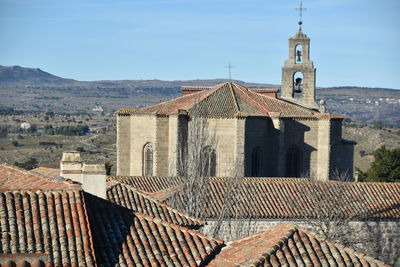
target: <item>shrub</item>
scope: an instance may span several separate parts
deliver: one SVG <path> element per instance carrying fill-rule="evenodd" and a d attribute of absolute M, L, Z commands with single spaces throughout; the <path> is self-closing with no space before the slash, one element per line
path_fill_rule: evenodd
<path fill-rule="evenodd" d="M 30 170 L 38 167 L 38 160 L 35 158 L 30 157 L 27 161 L 23 162 L 14 162 L 14 165 L 18 167 L 23 168 L 27 170 Z"/>

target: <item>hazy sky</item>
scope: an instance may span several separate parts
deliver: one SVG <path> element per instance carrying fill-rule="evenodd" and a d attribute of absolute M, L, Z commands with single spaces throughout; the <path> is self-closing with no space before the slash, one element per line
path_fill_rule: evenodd
<path fill-rule="evenodd" d="M 173 80 L 227 78 L 229 72 L 225 67 L 230 62 L 236 67 L 232 70 L 233 78 L 250 82 L 281 83 L 281 68 L 288 55 L 288 38 L 297 31 L 298 12 L 293 9 L 300 4 L 298 0 L 88 0 L 0 0 L 0 65 L 19 65 L 25 67 L 36 67 L 59 76 L 81 80 L 118 79 L 152 79 Z M 375 87 L 400 88 L 400 0 L 304 0 L 303 30 L 311 39 L 311 57 L 317 69 L 317 86 L 335 86 L 350 85 Z"/>

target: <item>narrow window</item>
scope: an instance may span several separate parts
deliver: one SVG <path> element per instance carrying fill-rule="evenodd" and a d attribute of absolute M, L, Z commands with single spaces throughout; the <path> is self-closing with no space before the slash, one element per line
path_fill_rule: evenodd
<path fill-rule="evenodd" d="M 146 176 L 152 176 L 153 174 L 153 148 L 151 143 L 147 143 L 144 147 L 143 152 L 143 175 Z"/>
<path fill-rule="evenodd" d="M 300 177 L 302 173 L 303 159 L 303 158 L 302 154 L 300 150 L 297 146 L 293 146 L 287 151 L 286 156 L 286 177 Z"/>
<path fill-rule="evenodd" d="M 257 147 L 253 149 L 252 156 L 252 167 L 251 171 L 252 171 L 251 175 L 252 177 L 256 177 L 260 176 L 261 160 L 261 151 L 260 147 Z"/>
<path fill-rule="evenodd" d="M 203 177 L 204 176 L 214 177 L 216 176 L 217 162 L 217 155 L 215 149 L 214 149 L 210 147 L 207 147 L 203 149 L 202 157 L 203 163 L 203 169 L 201 172 Z"/>

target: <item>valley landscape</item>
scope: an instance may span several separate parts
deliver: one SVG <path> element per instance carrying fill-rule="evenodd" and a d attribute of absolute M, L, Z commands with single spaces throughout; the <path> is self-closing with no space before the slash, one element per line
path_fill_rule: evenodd
<path fill-rule="evenodd" d="M 7 128 L 7 133 L 0 138 L 0 162 L 14 163 L 27 161 L 31 158 L 37 159 L 40 166 L 58 168 L 62 152 L 68 150 L 80 150 L 84 160 L 106 162 L 115 165 L 116 157 L 115 118 L 112 114 L 121 107 L 143 107 L 181 96 L 180 85 L 200 85 L 209 86 L 227 81 L 222 79 L 208 80 L 173 81 L 147 80 L 102 81 L 84 82 L 61 78 L 37 69 L 15 67 L 0 67 L 0 108 L 2 112 L 0 125 Z M 366 172 L 373 159 L 373 152 L 382 145 L 392 148 L 400 147 L 400 90 L 373 88 L 341 87 L 339 88 L 321 88 L 317 90 L 317 97 L 326 101 L 328 111 L 346 116 L 342 137 L 358 142 L 355 150 L 355 166 Z M 55 128 L 82 125 L 89 127 L 89 132 L 82 134 L 64 135 L 49 131 L 49 126 Z M 269 84 L 247 83 L 240 81 L 235 81 L 246 86 L 257 88 L 280 86 Z M 25 121 L 37 128 L 35 132 L 22 131 L 19 126 Z M 114 165 L 110 173 L 115 173 Z"/>

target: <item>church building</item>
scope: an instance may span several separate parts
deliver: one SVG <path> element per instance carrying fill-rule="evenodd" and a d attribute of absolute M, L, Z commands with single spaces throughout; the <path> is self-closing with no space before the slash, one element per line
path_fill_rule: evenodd
<path fill-rule="evenodd" d="M 304 175 L 311 175 L 321 180 L 331 179 L 334 172 L 353 174 L 353 165 L 354 142 L 342 139 L 342 121 L 344 117 L 326 112 L 324 102 L 316 103 L 316 70 L 310 58 L 310 40 L 303 32 L 299 21 L 299 29 L 289 40 L 289 55 L 282 69 L 282 83 L 280 96 L 278 96 L 279 89 L 263 88 L 247 88 L 237 83 L 229 82 L 209 87 L 182 87 L 183 96 L 172 100 L 141 109 L 131 108 L 123 108 L 117 111 L 117 176 L 170 176 L 177 175 L 177 167 L 180 160 L 178 151 L 187 138 L 188 129 L 194 126 L 193 116 L 199 116 L 207 120 L 207 128 L 217 141 L 214 146 L 203 145 L 208 157 L 208 176 L 232 176 L 231 162 L 241 162 L 240 174 L 247 177 L 300 177 Z"/>

